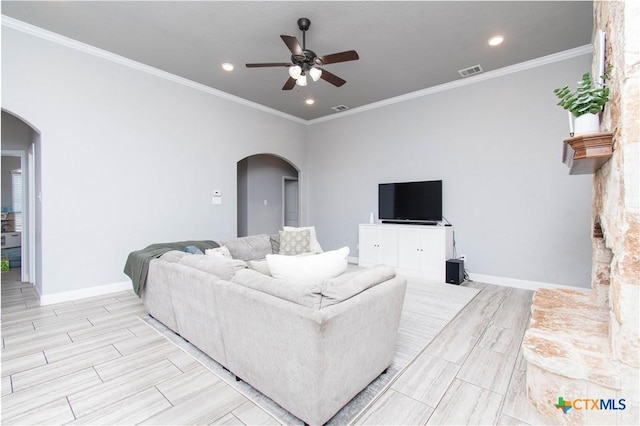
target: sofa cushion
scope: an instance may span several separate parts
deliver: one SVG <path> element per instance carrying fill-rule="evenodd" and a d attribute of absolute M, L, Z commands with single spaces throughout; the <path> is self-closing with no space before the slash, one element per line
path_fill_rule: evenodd
<path fill-rule="evenodd" d="M 245 261 L 248 260 L 264 258 L 267 254 L 271 254 L 272 252 L 270 236 L 265 234 L 258 234 L 231 240 L 220 244 L 226 246 L 230 252 L 233 258 Z"/>
<path fill-rule="evenodd" d="M 347 257 L 349 253 L 349 247 L 342 247 L 344 248 L 315 255 L 304 256 L 267 255 L 266 258 L 272 276 L 296 283 L 307 284 L 322 283 L 324 280 L 335 277 L 345 272 L 347 268 Z"/>
<path fill-rule="evenodd" d="M 224 280 L 230 280 L 235 275 L 237 271 L 246 268 L 246 264 L 244 261 L 205 255 L 187 255 L 178 260 L 178 263 L 215 275 Z"/>
<path fill-rule="evenodd" d="M 177 250 L 172 250 L 165 253 L 161 256 L 160 255 L 160 259 L 171 263 L 175 263 L 183 257 L 188 256 L 190 256 L 190 254 L 183 251 Z"/>
<path fill-rule="evenodd" d="M 284 231 L 307 230 L 309 230 L 310 234 L 310 251 L 313 253 L 322 253 L 323 250 L 317 238 L 316 231 L 314 226 L 302 227 L 296 227 L 284 226 L 283 229 Z"/>
<path fill-rule="evenodd" d="M 321 283 L 294 283 L 281 279 L 270 277 L 251 269 L 245 269 L 237 272 L 231 280 L 231 282 L 259 291 L 316 310 L 320 309 L 321 303 Z"/>
<path fill-rule="evenodd" d="M 286 255 L 296 255 L 310 252 L 310 230 L 296 230 L 294 231 L 279 231 L 280 239 L 280 247 L 279 254 Z"/>
<path fill-rule="evenodd" d="M 323 297 L 322 298 L 321 308 L 333 305 L 356 295 L 369 288 L 379 284 L 395 277 L 396 273 L 393 267 L 385 265 L 376 266 L 343 274 L 327 280 L 323 283 L 321 292 Z"/>
<path fill-rule="evenodd" d="M 256 271 L 268 276 L 272 276 L 268 266 L 266 259 L 258 259 L 256 260 L 251 260 L 247 261 L 247 264 L 249 268 Z"/>

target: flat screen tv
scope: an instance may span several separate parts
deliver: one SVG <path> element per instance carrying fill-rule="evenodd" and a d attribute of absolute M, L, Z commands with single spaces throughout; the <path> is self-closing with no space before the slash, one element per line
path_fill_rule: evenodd
<path fill-rule="evenodd" d="M 436 222 L 442 220 L 442 180 L 435 181 L 408 182 L 398 183 L 385 183 L 379 184 L 379 219 L 386 223 L 393 222 L 399 223 L 406 222 Z"/>

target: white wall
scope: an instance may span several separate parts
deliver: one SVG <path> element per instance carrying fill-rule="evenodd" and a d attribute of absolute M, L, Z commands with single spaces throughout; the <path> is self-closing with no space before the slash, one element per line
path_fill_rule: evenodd
<path fill-rule="evenodd" d="M 443 214 L 454 225 L 458 254 L 467 254 L 466 268 L 473 273 L 522 280 L 583 287 L 590 287 L 591 254 L 590 225 L 591 199 L 591 176 L 569 176 L 567 167 L 561 163 L 562 140 L 568 137 L 567 113 L 557 106 L 553 89 L 574 82 L 590 65 L 590 54 L 570 59 L 332 120 L 311 125 L 308 131 L 308 222 L 316 225 L 319 239 L 327 249 L 349 244 L 353 255 L 357 254 L 357 225 L 368 221 L 369 212 L 377 213 L 377 184 L 383 182 L 430 180 L 443 180 Z"/>
<path fill-rule="evenodd" d="M 38 128 L 41 138 L 40 166 L 42 193 L 42 293 L 52 294 L 126 281 L 122 270 L 128 253 L 152 243 L 185 239 L 223 239 L 236 235 L 236 161 L 253 154 L 269 152 L 286 158 L 303 170 L 305 166 L 304 125 L 220 97 L 3 26 L 2 33 L 2 107 Z M 223 205 L 211 205 L 213 189 L 223 190 Z"/>
<path fill-rule="evenodd" d="M 35 126 L 41 132 L 40 155 L 36 159 L 42 197 L 40 244 L 42 294 L 51 294 L 124 281 L 123 266 L 129 252 L 155 242 L 205 238 L 224 239 L 236 236 L 237 161 L 253 154 L 270 153 L 286 158 L 300 170 L 302 224 L 316 224 L 324 249 L 348 245 L 356 256 L 357 224 L 367 221 L 369 212 L 376 212 L 378 182 L 444 179 L 444 214 L 455 226 L 459 253 L 468 255 L 467 267 L 472 273 L 584 287 L 589 287 L 591 176 L 569 176 L 560 161 L 562 139 L 567 137 L 566 115 L 557 106 L 551 89 L 574 81 L 590 65 L 590 57 L 583 56 L 325 122 L 307 126 L 201 91 L 3 26 L 2 43 L 2 107 Z M 223 205 L 211 205 L 212 190 L 223 190 Z"/>

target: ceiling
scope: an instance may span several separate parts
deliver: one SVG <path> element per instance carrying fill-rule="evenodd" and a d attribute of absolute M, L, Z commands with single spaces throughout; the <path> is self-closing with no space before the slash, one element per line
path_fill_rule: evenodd
<path fill-rule="evenodd" d="M 486 1 L 382 1 L 90 1 L 2 1 L 2 14 L 299 118 L 309 120 L 337 113 L 330 107 L 344 105 L 351 109 L 461 79 L 458 70 L 479 64 L 485 72 L 592 43 L 593 20 L 592 1 Z M 311 26 L 306 36 L 306 46 L 320 55 L 355 49 L 361 60 L 327 65 L 326 69 L 346 80 L 346 84 L 339 88 L 323 80 L 288 91 L 281 90 L 288 77 L 287 68 L 245 68 L 244 63 L 269 62 L 290 62 L 290 52 L 279 36 L 283 34 L 296 36 L 302 45 L 302 34 L 295 23 L 300 16 L 310 18 Z M 496 47 L 488 46 L 488 39 L 497 34 L 504 35 L 505 43 Z M 222 62 L 234 63 L 236 69 L 229 73 L 221 69 Z M 304 98 L 315 99 L 314 105 L 305 105 Z"/>

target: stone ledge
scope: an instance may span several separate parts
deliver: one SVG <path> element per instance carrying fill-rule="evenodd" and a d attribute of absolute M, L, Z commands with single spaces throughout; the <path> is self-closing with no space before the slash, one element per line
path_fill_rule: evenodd
<path fill-rule="evenodd" d="M 523 354 L 527 362 L 551 373 L 571 379 L 586 381 L 615 390 L 620 390 L 619 364 L 612 359 L 609 344 L 609 309 L 595 304 L 589 294 L 572 290 L 555 290 L 541 289 L 534 294 L 530 324 L 523 341 Z"/>

